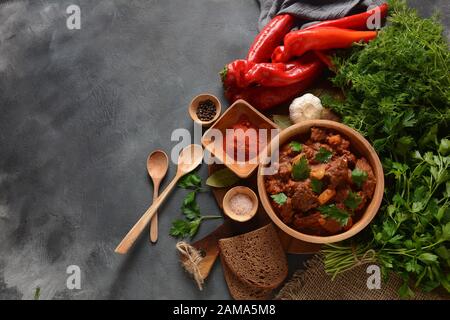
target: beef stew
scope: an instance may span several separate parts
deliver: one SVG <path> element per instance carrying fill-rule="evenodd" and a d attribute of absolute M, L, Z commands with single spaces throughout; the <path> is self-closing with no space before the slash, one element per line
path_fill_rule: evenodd
<path fill-rule="evenodd" d="M 375 191 L 376 181 L 373 170 L 369 163 L 364 157 L 360 157 L 351 147 L 349 140 L 344 136 L 329 129 L 313 127 L 307 137 L 297 137 L 282 146 L 280 150 L 278 169 L 276 174 L 265 177 L 265 188 L 270 197 L 272 206 L 281 220 L 292 228 L 306 234 L 322 236 L 334 235 L 348 230 L 361 217 L 371 200 Z"/>

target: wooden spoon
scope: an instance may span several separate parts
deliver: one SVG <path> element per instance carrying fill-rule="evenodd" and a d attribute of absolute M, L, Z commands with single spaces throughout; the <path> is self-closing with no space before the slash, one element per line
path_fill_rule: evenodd
<path fill-rule="evenodd" d="M 169 164 L 168 156 L 164 151 L 160 150 L 156 150 L 149 155 L 147 159 L 147 167 L 148 173 L 152 180 L 153 184 L 153 200 L 157 199 L 159 191 L 159 187 L 161 182 L 165 176 L 168 170 Z M 150 229 L 150 242 L 155 243 L 158 238 L 158 215 L 156 212 L 151 220 Z"/>
<path fill-rule="evenodd" d="M 192 144 L 183 149 L 179 155 L 177 172 L 174 178 L 161 194 L 147 210 L 134 226 L 131 229 L 115 250 L 116 253 L 123 254 L 127 253 L 139 236 L 149 223 L 159 207 L 164 201 L 175 186 L 180 178 L 193 170 L 202 162 L 203 156 L 203 148 L 199 145 Z"/>

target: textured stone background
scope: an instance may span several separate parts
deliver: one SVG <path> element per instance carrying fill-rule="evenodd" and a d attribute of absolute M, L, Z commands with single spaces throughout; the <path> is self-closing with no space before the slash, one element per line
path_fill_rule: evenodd
<path fill-rule="evenodd" d="M 139 299 L 214 299 L 229 298 L 220 267 L 216 265 L 203 292 L 199 292 L 179 265 L 175 247 L 176 240 L 168 236 L 170 221 L 180 215 L 179 207 L 185 191 L 177 190 L 165 205 L 160 220 L 160 240 L 156 246 L 149 246 L 147 235 L 142 237 L 133 252 L 124 257 L 113 254 L 115 246 L 150 203 L 152 190 L 145 167 L 145 160 L 150 151 L 157 148 L 168 150 L 177 143 L 171 141 L 171 132 L 177 128 L 193 128 L 186 109 L 191 98 L 200 92 L 211 92 L 223 97 L 217 73 L 227 61 L 244 56 L 257 31 L 258 6 L 252 0 L 56 0 L 24 1 L 0 1 L 0 299 L 32 299 L 36 287 L 41 287 L 41 299 L 59 298 L 80 299 L 88 298 Z M 79 4 L 82 11 L 82 30 L 72 32 L 66 28 L 66 9 L 69 4 Z M 448 0 L 422 1 L 410 1 L 427 15 L 436 7 L 442 8 L 444 21 L 449 25 L 449 5 Z M 77 264 L 82 268 L 82 290 L 66 290 L 66 266 Z M 219 211 L 211 195 L 201 194 L 200 203 L 203 213 L 214 214 Z M 203 224 L 198 238 L 206 234 L 220 223 L 215 221 Z M 290 261 L 292 271 L 301 266 L 303 257 L 291 256 Z M 175 166 L 171 165 L 169 176 L 175 174 Z M 206 177 L 206 169 L 204 165 L 200 172 Z"/>

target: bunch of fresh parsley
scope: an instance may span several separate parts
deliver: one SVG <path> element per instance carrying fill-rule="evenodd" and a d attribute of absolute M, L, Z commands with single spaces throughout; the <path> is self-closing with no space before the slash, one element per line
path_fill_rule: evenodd
<path fill-rule="evenodd" d="M 377 38 L 367 44 L 357 44 L 350 53 L 343 52 L 335 57 L 334 62 L 338 71 L 332 80 L 333 84 L 342 89 L 346 99 L 334 99 L 330 96 L 323 97 L 323 103 L 342 115 L 343 122 L 357 129 L 372 141 L 377 151 L 383 154 L 402 157 L 408 157 L 413 150 L 426 146 L 430 143 L 430 131 L 436 131 L 440 127 L 450 122 L 450 54 L 448 41 L 443 34 L 443 27 L 436 17 L 425 19 L 419 17 L 416 11 L 410 8 L 402 1 L 390 1 L 391 8 L 387 26 L 379 32 Z"/>
<path fill-rule="evenodd" d="M 359 45 L 348 55 L 340 55 L 335 60 L 338 70 L 333 83 L 342 89 L 345 96 L 343 101 L 327 97 L 322 101 L 341 115 L 344 122 L 362 132 L 374 145 L 382 159 L 386 175 L 385 202 L 370 227 L 348 244 L 330 245 L 324 249 L 326 271 L 334 275 L 352 268 L 355 258 L 369 260 L 380 264 L 384 275 L 392 271 L 403 276 L 404 282 L 399 294 L 406 297 L 413 295 L 412 286 L 428 291 L 440 286 L 450 292 L 450 168 L 450 144 L 448 138 L 448 124 L 450 120 L 450 54 L 447 40 L 443 35 L 443 27 L 435 17 L 427 19 L 421 18 L 402 1 L 390 1 L 391 9 L 388 25 L 380 31 L 377 38 L 366 45 Z M 359 171 L 351 173 L 353 179 L 364 178 Z"/>
<path fill-rule="evenodd" d="M 185 219 L 178 219 L 172 222 L 172 226 L 170 231 L 170 235 L 180 238 L 188 237 L 193 238 L 197 233 L 202 221 L 204 220 L 222 218 L 221 216 L 201 216 L 200 208 L 196 200 L 198 192 L 202 191 L 202 181 L 200 176 L 196 172 L 192 172 L 183 177 L 177 185 L 181 188 L 191 190 L 185 197 L 182 204 L 181 209 Z"/>
<path fill-rule="evenodd" d="M 389 162 L 386 166 L 388 178 L 393 178 L 393 184 L 386 193 L 387 203 L 383 208 L 369 230 L 369 235 L 363 234 L 356 238 L 351 246 L 343 245 L 330 245 L 323 251 L 325 255 L 325 265 L 327 272 L 335 275 L 349 269 L 353 266 L 355 256 L 360 259 L 367 255 L 368 250 L 372 252 L 372 261 L 379 263 L 385 276 L 392 270 L 403 277 L 404 283 L 400 290 L 400 294 L 405 297 L 412 297 L 411 280 L 414 286 L 427 292 L 440 286 L 450 292 L 450 275 L 448 271 L 450 266 L 450 148 L 448 139 L 443 139 L 436 153 L 428 152 L 422 154 L 418 151 L 414 153 L 413 162 L 409 165 L 397 162 Z"/>

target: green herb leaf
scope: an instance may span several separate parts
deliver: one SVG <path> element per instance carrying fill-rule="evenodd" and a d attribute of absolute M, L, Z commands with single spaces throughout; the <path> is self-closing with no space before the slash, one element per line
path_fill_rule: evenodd
<path fill-rule="evenodd" d="M 283 115 L 273 115 L 273 119 L 276 125 L 282 130 L 287 128 L 293 124 L 290 119 L 289 116 Z"/>
<path fill-rule="evenodd" d="M 446 155 L 450 153 L 450 140 L 448 139 L 442 139 L 440 143 L 439 149 L 439 153 L 442 155 Z"/>
<path fill-rule="evenodd" d="M 438 258 L 438 256 L 430 253 L 423 253 L 418 256 L 418 259 L 427 264 L 431 264 L 432 263 L 437 262 Z"/>
<path fill-rule="evenodd" d="M 315 156 L 315 160 L 321 163 L 326 163 L 330 161 L 333 155 L 333 153 L 327 149 L 321 146 L 319 150 Z"/>
<path fill-rule="evenodd" d="M 196 197 L 196 191 L 192 191 L 188 193 L 183 200 L 183 207 L 186 207 L 191 206 L 195 203 Z"/>
<path fill-rule="evenodd" d="M 439 246 L 435 251 L 438 256 L 445 260 L 450 260 L 450 249 L 449 249 L 444 246 Z"/>
<path fill-rule="evenodd" d="M 412 298 L 414 297 L 414 293 L 410 288 L 407 281 L 405 281 L 400 287 L 398 292 L 400 297 L 407 299 Z"/>
<path fill-rule="evenodd" d="M 196 235 L 198 231 L 202 220 L 200 219 L 195 219 L 197 220 L 190 221 L 189 227 L 190 226 L 189 234 L 190 238 L 192 238 Z"/>
<path fill-rule="evenodd" d="M 402 125 L 405 127 L 414 127 L 416 124 L 417 123 L 417 119 L 415 119 L 415 115 L 413 111 L 407 111 L 404 116 L 402 120 Z"/>
<path fill-rule="evenodd" d="M 200 216 L 200 209 L 198 204 L 196 201 L 196 191 L 190 191 L 186 196 L 183 201 L 183 203 L 181 208 L 182 212 L 186 217 L 189 220 L 194 220 L 199 218 Z"/>
<path fill-rule="evenodd" d="M 181 210 L 186 219 L 178 219 L 173 221 L 169 234 L 175 237 L 180 238 L 190 237 L 193 238 L 197 233 L 201 223 L 203 220 L 221 218 L 221 216 L 201 216 L 200 208 L 196 200 L 196 196 L 201 186 L 201 178 L 196 173 L 192 173 L 185 177 L 184 181 L 180 181 L 179 187 L 189 189 L 195 189 L 188 193 L 183 200 Z"/>
<path fill-rule="evenodd" d="M 189 189 L 197 189 L 201 188 L 201 178 L 198 174 L 197 172 L 191 172 L 180 179 L 178 185 L 180 188 Z"/>
<path fill-rule="evenodd" d="M 421 284 L 420 288 L 425 292 L 430 292 L 435 289 L 441 285 L 440 281 L 436 281 L 438 280 L 434 281 L 426 281 L 425 283 Z"/>
<path fill-rule="evenodd" d="M 190 236 L 192 239 L 198 231 L 201 221 L 201 219 L 197 219 L 192 221 L 183 220 L 179 219 L 172 222 L 172 226 L 170 230 L 170 235 L 171 235 L 178 238 L 184 238 L 188 236 Z"/>
<path fill-rule="evenodd" d="M 357 186 L 359 188 L 361 188 L 362 184 L 366 181 L 368 177 L 367 172 L 364 171 L 357 168 L 355 168 L 352 172 L 351 176 L 352 180 Z"/>
<path fill-rule="evenodd" d="M 446 223 L 446 224 L 442 226 L 442 236 L 441 236 L 443 240 L 450 240 L 450 222 Z"/>
<path fill-rule="evenodd" d="M 310 168 L 307 161 L 306 157 L 302 157 L 300 160 L 295 163 L 292 167 L 292 176 L 293 180 L 297 181 L 304 180 L 308 178 L 310 174 Z"/>
<path fill-rule="evenodd" d="M 312 179 L 311 180 L 311 187 L 313 192 L 317 194 L 320 194 L 322 192 L 323 186 L 323 182 L 320 180 L 314 178 Z"/>
<path fill-rule="evenodd" d="M 323 206 L 319 207 L 318 209 L 324 217 L 329 218 L 330 218 L 336 221 L 342 226 L 346 226 L 348 223 L 350 216 L 348 212 L 337 207 L 333 204 L 325 206 Z"/>
<path fill-rule="evenodd" d="M 285 201 L 286 202 L 288 197 L 283 193 L 279 193 L 277 194 L 271 195 L 271 197 L 274 201 L 276 203 L 280 205 L 284 205 Z"/>
<path fill-rule="evenodd" d="M 299 142 L 295 141 L 291 141 L 289 144 L 290 148 L 291 146 L 292 151 L 297 152 L 301 152 L 302 150 L 302 144 Z"/>
<path fill-rule="evenodd" d="M 174 236 L 175 237 L 183 237 L 187 234 L 188 234 L 190 229 L 189 226 L 190 222 L 185 220 L 179 219 L 172 222 L 172 226 L 170 230 L 170 235 Z"/>
<path fill-rule="evenodd" d="M 355 210 L 361 203 L 362 199 L 357 193 L 350 191 L 347 198 L 344 201 L 345 206 L 350 209 L 353 210 Z"/>
<path fill-rule="evenodd" d="M 211 176 L 210 175 L 206 181 L 206 185 L 213 187 L 220 188 L 229 187 L 237 183 L 240 179 L 235 173 L 228 168 L 224 168 L 214 172 Z"/>
<path fill-rule="evenodd" d="M 428 129 L 425 133 L 419 140 L 419 145 L 421 148 L 425 148 L 431 145 L 434 145 L 438 143 L 437 140 L 438 127 L 435 123 L 429 130 Z"/>
<path fill-rule="evenodd" d="M 34 300 L 39 300 L 40 298 L 40 294 L 41 290 L 40 287 L 36 287 L 34 295 Z"/>

